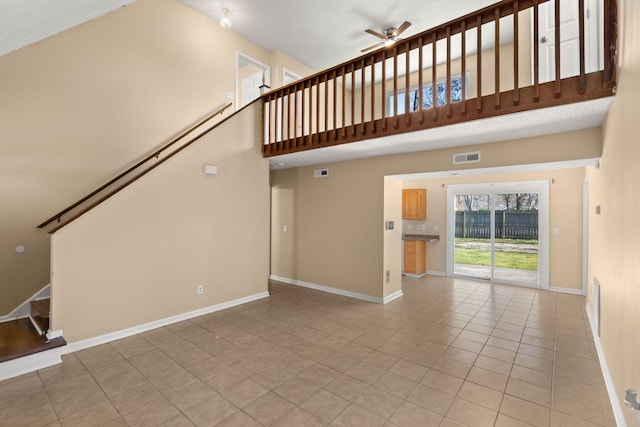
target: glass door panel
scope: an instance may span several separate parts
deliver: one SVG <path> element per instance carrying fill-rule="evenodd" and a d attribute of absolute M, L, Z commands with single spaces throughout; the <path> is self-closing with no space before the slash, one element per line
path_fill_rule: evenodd
<path fill-rule="evenodd" d="M 538 193 L 514 193 L 504 194 L 496 193 L 493 198 L 494 222 L 494 279 L 499 281 L 514 282 L 530 285 L 538 285 L 538 198 Z"/>
<path fill-rule="evenodd" d="M 491 235 L 492 223 L 490 212 L 491 204 L 491 198 L 489 194 L 456 194 L 455 199 L 455 225 L 454 248 L 454 274 L 459 275 L 490 280 L 492 276 L 492 260 L 493 256 Z"/>

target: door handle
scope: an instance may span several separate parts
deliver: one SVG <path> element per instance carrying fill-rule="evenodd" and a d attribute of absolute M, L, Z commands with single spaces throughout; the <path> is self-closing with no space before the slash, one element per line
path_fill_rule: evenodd
<path fill-rule="evenodd" d="M 545 43 L 549 40 L 546 38 L 548 37 L 544 36 L 540 39 L 540 42 L 544 44 Z"/>

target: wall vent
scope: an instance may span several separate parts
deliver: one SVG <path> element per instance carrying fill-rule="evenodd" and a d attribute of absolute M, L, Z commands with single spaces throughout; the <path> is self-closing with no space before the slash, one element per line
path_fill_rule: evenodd
<path fill-rule="evenodd" d="M 327 169 L 316 169 L 318 170 L 314 170 L 314 178 L 324 178 L 329 176 L 329 170 Z"/>
<path fill-rule="evenodd" d="M 479 151 L 477 152 L 473 152 L 454 154 L 453 157 L 453 164 L 475 163 L 480 161 L 480 153 Z"/>

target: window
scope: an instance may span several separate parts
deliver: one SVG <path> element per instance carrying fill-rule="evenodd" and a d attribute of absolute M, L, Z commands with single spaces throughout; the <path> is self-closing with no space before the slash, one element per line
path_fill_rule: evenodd
<path fill-rule="evenodd" d="M 462 76 L 457 76 L 452 78 L 451 83 L 451 102 L 453 103 L 462 101 Z M 433 90 L 431 82 L 423 84 L 423 93 L 422 97 L 423 105 L 423 109 L 427 109 L 433 107 Z M 445 104 L 446 100 L 446 80 L 441 80 L 436 83 L 436 105 L 441 106 Z M 419 92 L 418 88 L 413 88 L 409 94 L 409 104 L 410 112 L 419 111 Z M 398 91 L 398 114 L 405 114 L 405 91 Z M 388 94 L 388 101 L 387 116 L 394 116 L 394 93 Z"/>

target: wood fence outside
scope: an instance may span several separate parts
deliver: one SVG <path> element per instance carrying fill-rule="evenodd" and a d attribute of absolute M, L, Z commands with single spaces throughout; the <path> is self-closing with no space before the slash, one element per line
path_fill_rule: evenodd
<path fill-rule="evenodd" d="M 534 240 L 538 239 L 538 211 L 495 211 L 495 238 L 504 239 Z M 464 211 L 457 211 L 455 221 L 455 237 L 460 238 L 467 238 L 490 239 L 490 211 L 484 211 L 470 212 Z"/>

